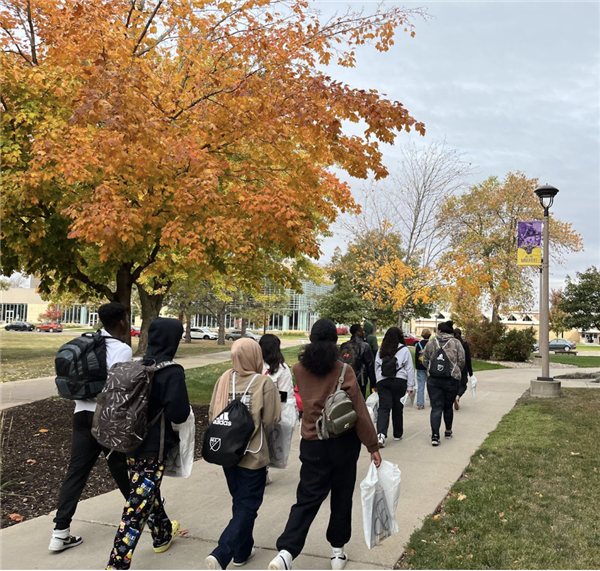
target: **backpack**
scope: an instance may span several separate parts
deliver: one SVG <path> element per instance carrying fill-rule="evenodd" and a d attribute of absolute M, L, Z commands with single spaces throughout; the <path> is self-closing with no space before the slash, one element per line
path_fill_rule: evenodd
<path fill-rule="evenodd" d="M 227 467 L 235 466 L 241 461 L 248 450 L 248 445 L 255 428 L 254 421 L 246 405 L 243 401 L 257 375 L 255 375 L 250 382 L 241 398 L 232 400 L 212 422 L 208 427 L 204 435 L 202 455 L 207 462 Z M 233 393 L 235 398 L 235 370 L 232 375 Z M 262 424 L 261 426 L 261 439 L 262 437 Z"/>
<path fill-rule="evenodd" d="M 423 350 L 422 341 L 419 341 L 417 344 L 419 351 L 418 361 L 422 366 L 423 362 Z"/>
<path fill-rule="evenodd" d="M 394 378 L 399 369 L 397 358 L 394 354 L 393 356 L 387 356 L 382 359 L 381 372 L 382 376 L 388 378 Z"/>
<path fill-rule="evenodd" d="M 357 375 L 360 371 L 360 357 L 358 348 L 354 341 L 350 340 L 343 343 L 340 347 L 340 359 L 342 362 L 351 366 Z"/>
<path fill-rule="evenodd" d="M 59 393 L 62 397 L 73 400 L 88 399 L 94 397 L 102 391 L 107 378 L 106 351 L 106 337 L 98 331 L 93 333 L 87 332 L 61 346 L 58 351 L 55 358 L 56 384 Z"/>
<path fill-rule="evenodd" d="M 137 449 L 146 437 L 151 426 L 161 418 L 161 431 L 159 461 L 162 461 L 164 440 L 164 417 L 162 409 L 149 423 L 148 414 L 149 400 L 154 374 L 159 370 L 176 364 L 170 360 L 157 364 L 146 364 L 140 360 L 115 363 L 110 369 L 104 388 L 97 398 L 97 405 L 93 419 L 92 433 L 100 445 L 119 452 L 129 453 Z"/>
<path fill-rule="evenodd" d="M 330 438 L 330 435 L 341 435 L 354 427 L 357 419 L 357 414 L 353 407 L 352 401 L 349 395 L 341 388 L 343 383 L 348 364 L 344 362 L 341 374 L 339 378 L 336 390 L 330 395 L 327 398 L 321 415 L 316 422 L 317 435 L 320 440 L 326 440 Z"/>
<path fill-rule="evenodd" d="M 428 369 L 429 375 L 433 377 L 450 377 L 455 365 L 450 360 L 444 349 L 450 341 L 449 340 L 441 347 L 436 337 L 435 340 L 437 347 L 429 362 Z"/>

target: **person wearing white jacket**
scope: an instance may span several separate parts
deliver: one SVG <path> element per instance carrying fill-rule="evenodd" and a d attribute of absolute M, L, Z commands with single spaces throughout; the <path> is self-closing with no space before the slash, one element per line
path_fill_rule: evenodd
<path fill-rule="evenodd" d="M 403 405 L 400 399 L 406 394 L 412 394 L 415 383 L 415 373 L 411 354 L 405 343 L 403 332 L 397 327 L 392 327 L 387 330 L 375 360 L 376 386 L 379 397 L 379 403 L 377 423 L 378 440 L 380 448 L 384 448 L 388 430 L 390 413 L 392 414 L 393 440 L 400 440 L 403 435 Z"/>

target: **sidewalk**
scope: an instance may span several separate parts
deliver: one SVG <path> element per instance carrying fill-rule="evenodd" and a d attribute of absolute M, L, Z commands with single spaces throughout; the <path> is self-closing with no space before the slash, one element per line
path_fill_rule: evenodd
<path fill-rule="evenodd" d="M 420 527 L 423 519 L 435 509 L 468 464 L 471 456 L 516 401 L 529 387 L 529 382 L 541 372 L 537 369 L 479 371 L 476 397 L 466 394 L 455 417 L 454 440 L 443 441 L 437 449 L 430 446 L 429 413 L 412 408 L 405 410 L 405 436 L 401 442 L 390 441 L 381 452 L 384 459 L 398 464 L 402 472 L 402 484 L 399 505 L 396 515 L 401 531 L 372 550 L 367 549 L 363 534 L 359 483 L 365 476 L 368 466 L 368 454 L 364 448 L 360 459 L 353 514 L 353 538 L 346 548 L 350 561 L 346 569 L 392 569 L 404 550 L 405 545 L 413 530 Z M 132 569 L 204 569 L 204 558 L 211 552 L 230 517 L 230 498 L 221 469 L 202 460 L 195 463 L 192 476 L 188 480 L 165 479 L 163 490 L 168 514 L 181 522 L 182 529 L 190 530 L 187 535 L 176 540 L 169 551 L 159 555 L 152 552 L 150 534 L 146 532 L 133 557 Z M 0 561 L 2 569 L 103 569 L 106 564 L 123 505 L 123 497 L 116 491 L 80 503 L 71 530 L 84 538 L 83 546 L 58 554 L 46 551 L 52 528 L 52 514 L 21 523 L 1 531 L 2 553 Z M 274 481 L 268 488 L 255 527 L 256 556 L 247 564 L 246 569 L 265 569 L 276 553 L 275 543 L 285 524 L 290 507 L 294 502 L 300 464 L 298 458 L 299 436 L 295 434 L 289 466 L 286 470 L 270 470 Z M 304 551 L 294 562 L 294 569 L 330 569 L 330 548 L 325 539 L 329 508 L 326 501 L 311 528 Z M 563 387 L 598 387 L 585 381 L 563 381 Z"/>
<path fill-rule="evenodd" d="M 34 379 L 8 382 L 0 384 L 0 410 L 28 403 L 58 395 L 55 383 L 55 376 L 51 376 Z M 178 358 L 177 362 L 181 364 L 185 369 L 195 368 L 207 365 L 221 363 L 230 360 L 230 350 L 226 350 L 194 356 L 189 356 Z M 296 340 L 282 340 L 282 347 L 300 346 L 303 342 Z"/>

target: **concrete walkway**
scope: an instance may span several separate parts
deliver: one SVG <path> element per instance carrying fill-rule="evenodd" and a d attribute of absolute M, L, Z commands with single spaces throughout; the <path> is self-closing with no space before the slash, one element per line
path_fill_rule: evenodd
<path fill-rule="evenodd" d="M 55 383 L 55 376 L 49 376 L 35 379 L 7 382 L 0 384 L 0 410 L 59 395 L 58 394 Z M 220 363 L 230 360 L 231 357 L 230 350 L 226 350 L 206 354 L 177 358 L 177 362 L 181 364 L 185 369 L 197 368 L 202 366 Z M 282 340 L 282 347 L 300 346 L 302 342 L 295 340 Z"/>
<path fill-rule="evenodd" d="M 398 464 L 402 472 L 402 487 L 396 515 L 401 531 L 372 550 L 366 547 L 363 534 L 359 482 L 366 476 L 369 455 L 364 448 L 360 459 L 353 514 L 353 536 L 346 549 L 350 559 L 347 569 L 392 569 L 399 558 L 410 535 L 443 499 L 469 462 L 471 456 L 529 386 L 529 382 L 540 374 L 538 369 L 518 370 L 479 371 L 476 397 L 466 394 L 455 417 L 454 438 L 434 449 L 430 444 L 429 413 L 412 408 L 405 410 L 405 435 L 402 441 L 388 443 L 381 453 L 384 459 Z M 193 475 L 187 480 L 166 479 L 162 488 L 169 516 L 179 520 L 188 533 L 175 541 L 169 551 L 159 555 L 152 552 L 150 534 L 146 531 L 133 557 L 132 569 L 204 569 L 204 558 L 211 552 L 230 517 L 231 501 L 221 469 L 202 460 L 195 463 Z M 85 539 L 81 546 L 59 554 L 49 553 L 47 547 L 53 526 L 51 514 L 21 523 L 1 531 L 2 551 L 0 562 L 3 569 L 103 569 L 106 564 L 123 505 L 123 498 L 115 491 L 80 503 L 70 530 Z M 285 525 L 289 509 L 294 502 L 300 464 L 298 458 L 299 437 L 296 433 L 288 469 L 271 471 L 274 482 L 267 488 L 255 527 L 256 556 L 247 564 L 246 569 L 265 569 L 276 553 L 275 542 Z M 303 553 L 294 562 L 294 569 L 330 569 L 330 548 L 325 538 L 329 510 L 326 502 L 313 524 Z M 595 383 L 562 380 L 563 387 L 599 387 Z"/>

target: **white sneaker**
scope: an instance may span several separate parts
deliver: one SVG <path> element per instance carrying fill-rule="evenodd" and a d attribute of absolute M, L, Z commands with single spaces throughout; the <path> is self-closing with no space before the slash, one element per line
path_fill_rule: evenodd
<path fill-rule="evenodd" d="M 54 552 L 60 552 L 73 547 L 80 545 L 83 541 L 82 537 L 70 535 L 70 529 L 68 528 L 65 530 L 54 530 L 48 549 Z"/>
<path fill-rule="evenodd" d="M 292 569 L 292 557 L 290 553 L 285 550 L 281 550 L 275 558 L 270 562 L 268 566 L 268 570 L 280 570 L 284 571 Z"/>
<path fill-rule="evenodd" d="M 382 434 L 378 434 L 378 442 L 379 448 L 384 448 L 385 446 L 385 436 Z"/>
<path fill-rule="evenodd" d="M 347 555 L 344 551 L 342 546 L 342 548 L 332 548 L 331 565 L 332 570 L 339 570 L 344 569 L 347 563 L 348 559 Z"/>
<path fill-rule="evenodd" d="M 218 560 L 212 555 L 210 555 L 206 557 L 205 562 L 206 568 L 209 570 L 221 570 L 223 569 Z"/>
<path fill-rule="evenodd" d="M 255 555 L 256 551 L 254 547 L 253 546 L 249 555 L 245 561 L 239 562 L 233 561 L 233 565 L 239 567 L 243 566 Z"/>

